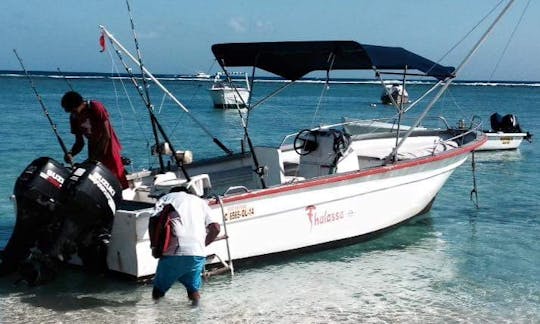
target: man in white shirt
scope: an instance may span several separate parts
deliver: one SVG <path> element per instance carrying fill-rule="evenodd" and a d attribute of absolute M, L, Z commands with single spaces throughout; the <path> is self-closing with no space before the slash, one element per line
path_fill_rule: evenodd
<path fill-rule="evenodd" d="M 160 198 L 156 204 L 154 216 L 158 214 L 166 204 L 170 204 L 174 209 L 170 216 L 172 224 L 173 234 L 170 245 L 159 260 L 153 284 L 152 298 L 157 299 L 162 298 L 176 280 L 185 286 L 189 298 L 196 307 L 200 298 L 201 277 L 206 259 L 205 246 L 209 244 L 216 238 L 220 231 L 219 219 L 211 214 L 211 211 L 206 201 L 192 194 L 186 192 L 185 188 L 178 187 L 173 189 L 170 193 Z"/>

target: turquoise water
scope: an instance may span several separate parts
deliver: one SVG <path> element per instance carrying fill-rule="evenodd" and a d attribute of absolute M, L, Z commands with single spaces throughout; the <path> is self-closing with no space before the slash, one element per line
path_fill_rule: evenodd
<path fill-rule="evenodd" d="M 501 322 L 540 323 L 540 233 L 539 143 L 525 143 L 516 151 L 476 154 L 476 173 L 480 206 L 477 210 L 469 199 L 473 176 L 470 161 L 459 167 L 443 188 L 429 213 L 374 240 L 352 246 L 263 263 L 237 271 L 234 277 L 222 276 L 213 278 L 203 286 L 201 308 L 190 309 L 182 286 L 176 285 L 161 302 L 155 304 L 150 297 L 151 286 L 115 278 L 96 276 L 68 268 L 53 284 L 34 288 L 13 284 L 15 277 L 0 278 L 0 322 L 120 322 L 161 323 L 165 321 L 275 323 L 378 322 Z M 341 116 L 362 118 L 392 116 L 393 112 L 389 107 L 375 104 L 380 93 L 379 87 L 368 84 L 332 84 L 320 101 L 321 84 L 297 84 L 255 110 L 249 120 L 250 130 L 255 144 L 278 145 L 284 135 L 324 122 L 338 122 Z M 61 160 L 62 154 L 49 125 L 25 78 L 0 77 L 0 103 L 3 125 L 0 129 L 0 153 L 3 171 L 0 175 L 0 248 L 8 242 L 14 222 L 14 211 L 10 198 L 16 178 L 31 161 L 39 156 L 48 156 Z M 467 86 L 453 86 L 433 112 L 445 116 L 452 125 L 461 118 L 470 119 L 472 115 L 482 116 L 489 128 L 489 117 L 493 112 L 517 114 L 522 128 L 540 135 L 540 92 L 537 86 Z M 148 153 L 152 141 L 146 113 L 131 85 L 125 82 L 134 107 L 126 101 L 122 84 L 103 79 L 91 80 L 75 79 L 70 83 L 85 96 L 101 100 L 107 106 L 124 147 L 124 154 L 133 160 L 134 169 L 148 168 L 156 164 Z M 209 131 L 236 152 L 243 136 L 237 112 L 212 109 L 207 89 L 210 84 L 205 82 L 171 81 L 165 84 L 178 96 Z M 151 87 L 158 117 L 169 131 L 177 149 L 193 150 L 195 159 L 217 155 L 221 152 L 187 115 Z M 73 143 L 67 124 L 68 117 L 60 108 L 58 102 L 68 85 L 61 79 L 35 78 L 36 85 L 68 147 Z M 278 83 L 256 83 L 255 98 L 277 87 Z M 408 90 L 411 97 L 418 96 L 425 85 L 416 85 Z"/>

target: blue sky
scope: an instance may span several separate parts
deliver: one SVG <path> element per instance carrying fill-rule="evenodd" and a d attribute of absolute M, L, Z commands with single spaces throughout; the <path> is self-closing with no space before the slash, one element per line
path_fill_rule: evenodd
<path fill-rule="evenodd" d="M 154 73 L 178 73 L 213 72 L 217 70 L 209 47 L 214 43 L 233 42 L 293 40 L 324 40 L 335 39 L 352 40 L 375 45 L 400 46 L 437 62 L 450 48 L 464 37 L 500 0 L 387 0 L 381 1 L 353 0 L 331 1 L 316 0 L 274 1 L 234 0 L 225 1 L 205 0 L 130 0 L 133 15 L 145 65 Z M 2 26 L 0 37 L 0 70 L 19 70 L 19 64 L 11 49 L 16 48 L 29 70 L 46 70 L 110 72 L 112 68 L 110 56 L 98 52 L 99 24 L 105 25 L 129 50 L 134 48 L 125 0 L 95 0 L 91 1 L 57 0 L 0 0 L 0 19 Z M 504 55 L 501 56 L 528 0 L 517 0 L 509 13 L 495 29 L 493 34 L 465 68 L 459 79 L 506 80 L 540 80 L 540 1 L 532 0 Z M 473 41 L 479 38 L 481 32 L 475 32 L 440 63 L 456 66 L 470 48 Z"/>

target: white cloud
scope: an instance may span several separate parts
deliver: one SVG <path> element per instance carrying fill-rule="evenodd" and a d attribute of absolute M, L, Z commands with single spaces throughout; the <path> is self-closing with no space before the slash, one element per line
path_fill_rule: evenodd
<path fill-rule="evenodd" d="M 242 33 L 247 31 L 246 21 L 243 18 L 239 17 L 234 17 L 229 20 L 229 25 L 235 32 Z"/>
<path fill-rule="evenodd" d="M 159 38 L 160 34 L 158 32 L 152 31 L 148 31 L 150 32 L 143 32 L 137 33 L 137 36 L 142 39 L 155 39 Z"/>
<path fill-rule="evenodd" d="M 272 32 L 274 28 L 273 27 L 272 23 L 270 22 L 258 20 L 257 22 L 256 20 L 255 26 L 258 31 L 267 32 Z"/>
<path fill-rule="evenodd" d="M 246 19 L 242 17 L 234 17 L 229 20 L 228 24 L 234 32 L 239 33 L 244 33 L 251 29 L 255 29 L 252 31 L 265 32 L 272 32 L 274 29 L 272 23 L 267 21 L 259 20 L 253 22 Z"/>

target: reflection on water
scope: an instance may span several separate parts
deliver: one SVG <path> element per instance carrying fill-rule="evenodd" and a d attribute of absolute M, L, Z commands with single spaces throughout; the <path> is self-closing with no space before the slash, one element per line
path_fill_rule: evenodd
<path fill-rule="evenodd" d="M 74 295 L 62 293 L 55 293 L 57 294 L 38 295 L 23 297 L 19 301 L 37 307 L 41 307 L 60 312 L 74 311 L 102 307 L 112 308 L 119 307 L 127 307 L 137 305 L 138 300 L 117 301 L 89 296 L 79 295 Z"/>
<path fill-rule="evenodd" d="M 440 232 L 433 219 L 441 220 L 441 214 L 437 210 L 370 241 L 345 247 L 262 263 L 238 270 L 233 277 L 227 275 L 214 277 L 203 285 L 201 306 L 195 310 L 190 307 L 183 287 L 177 283 L 157 304 L 151 298 L 151 285 L 135 283 L 110 277 L 102 277 L 68 269 L 60 279 L 47 286 L 29 288 L 23 285 L 14 286 L 4 277 L 0 282 L 0 305 L 2 309 L 1 322 L 72 322 L 76 321 L 161 323 L 165 321 L 219 323 L 239 322 L 260 323 L 319 323 L 442 322 L 468 321 L 479 322 L 499 322 L 510 319 L 540 318 L 534 305 L 538 303 L 534 288 L 517 287 L 510 281 L 495 277 L 497 273 L 507 273 L 512 269 L 494 269 L 475 255 L 487 250 L 485 244 L 475 232 L 481 229 L 487 216 L 468 208 L 469 212 L 459 215 L 457 224 L 453 219 L 442 220 L 443 227 L 449 227 L 449 231 Z M 496 309 L 487 306 L 499 298 L 506 298 L 510 308 Z M 451 233 L 453 229 L 462 231 L 468 221 L 473 232 Z M 495 256 L 500 252 L 493 246 L 488 254 Z M 516 295 L 511 289 L 521 289 L 523 293 Z M 498 286 L 491 285 L 494 280 L 498 281 Z M 454 242 L 461 237 L 463 242 Z"/>
<path fill-rule="evenodd" d="M 479 151 L 475 152 L 475 158 L 476 162 L 487 163 L 494 163 L 507 162 L 518 161 L 522 159 L 522 155 L 519 149 L 511 150 L 487 151 Z"/>

